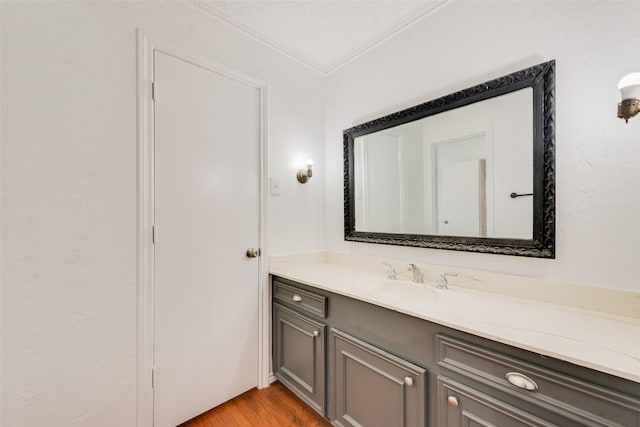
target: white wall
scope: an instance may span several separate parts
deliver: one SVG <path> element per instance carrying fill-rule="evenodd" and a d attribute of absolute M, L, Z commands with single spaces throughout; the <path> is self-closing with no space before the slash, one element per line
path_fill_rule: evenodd
<path fill-rule="evenodd" d="M 319 172 L 324 164 L 323 107 L 318 75 L 188 5 L 171 2 L 2 2 L 1 6 L 2 80 L 2 210 L 2 427 L 71 426 L 133 427 L 136 419 L 136 146 L 136 27 L 141 28 L 152 40 L 159 38 L 269 83 L 268 128 L 270 151 L 270 175 L 282 178 L 282 196 L 270 198 L 270 248 L 272 254 L 324 249 L 324 182 L 321 171 L 305 187 L 295 181 L 294 156 L 313 157 Z"/>
<path fill-rule="evenodd" d="M 326 118 L 326 182 L 327 250 L 486 270 L 571 282 L 640 290 L 640 166 L 640 118 L 626 124 L 615 116 L 618 99 L 617 81 L 626 73 L 640 69 L 638 57 L 640 2 L 579 1 L 488 2 L 454 1 L 433 16 L 425 19 L 334 73 L 327 79 Z M 557 59 L 556 101 L 557 177 L 556 260 L 549 260 L 343 242 L 342 179 L 342 130 L 363 122 L 550 59 Z"/>

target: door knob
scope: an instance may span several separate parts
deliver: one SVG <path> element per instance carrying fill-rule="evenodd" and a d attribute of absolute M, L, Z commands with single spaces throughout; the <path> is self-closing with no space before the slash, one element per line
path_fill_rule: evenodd
<path fill-rule="evenodd" d="M 448 396 L 447 400 L 450 407 L 458 407 L 459 405 L 458 399 L 454 396 Z"/>
<path fill-rule="evenodd" d="M 249 248 L 246 252 L 246 256 L 249 258 L 255 258 L 259 256 L 260 254 L 260 249 Z"/>

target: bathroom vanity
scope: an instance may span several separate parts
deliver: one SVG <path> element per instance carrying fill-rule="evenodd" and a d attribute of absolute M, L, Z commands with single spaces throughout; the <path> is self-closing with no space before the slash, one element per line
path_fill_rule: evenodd
<path fill-rule="evenodd" d="M 276 377 L 317 411 L 339 426 L 567 426 L 640 426 L 640 352 L 636 352 L 640 319 L 587 311 L 462 289 L 436 290 L 432 283 L 417 285 L 407 277 L 391 280 L 361 268 L 310 264 L 305 266 L 272 267 L 273 335 L 273 370 Z M 580 338 L 590 327 L 597 336 L 601 328 L 614 328 L 600 347 Z"/>

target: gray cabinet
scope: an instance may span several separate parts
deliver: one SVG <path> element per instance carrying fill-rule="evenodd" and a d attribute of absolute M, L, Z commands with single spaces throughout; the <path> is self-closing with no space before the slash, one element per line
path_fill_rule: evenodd
<path fill-rule="evenodd" d="M 318 412 L 326 417 L 326 331 L 327 327 L 323 320 L 327 315 L 327 298 L 315 292 L 303 289 L 288 281 L 273 279 L 273 367 L 275 377 Z"/>
<path fill-rule="evenodd" d="M 273 277 L 273 351 L 274 371 L 277 378 L 337 426 L 476 427 L 486 426 L 499 427 L 527 426 L 532 427 L 640 427 L 640 387 L 638 383 L 496 342 L 368 303 L 284 279 Z"/>
<path fill-rule="evenodd" d="M 330 336 L 331 360 L 331 376 L 334 389 L 331 397 L 335 411 L 334 425 L 341 426 L 393 427 L 426 426 L 426 373 L 425 369 L 362 341 L 337 329 L 331 329 Z"/>
<path fill-rule="evenodd" d="M 278 280 L 274 280 L 273 293 L 273 301 L 292 306 L 297 311 L 311 316 L 325 318 L 327 315 L 327 298 L 314 292 L 308 291 L 295 286 Z"/>
<path fill-rule="evenodd" d="M 538 417 L 515 407 L 501 400 L 442 376 L 438 376 L 438 425 L 445 427 L 494 427 L 498 426 L 511 427 L 548 427 L 557 426 Z"/>
<path fill-rule="evenodd" d="M 322 415 L 325 416 L 326 401 L 325 388 L 325 370 L 326 362 L 325 343 L 326 325 L 301 314 L 282 305 L 275 303 L 273 307 L 274 373 L 277 378 L 302 399 Z"/>
<path fill-rule="evenodd" d="M 443 335 L 437 335 L 436 342 L 439 365 L 446 369 L 443 376 L 438 376 L 438 395 L 441 418 L 439 424 L 443 426 L 469 425 L 458 422 L 469 413 L 476 414 L 486 422 L 477 425 L 517 426 L 521 425 L 541 426 L 560 425 L 564 427 L 640 427 L 640 400 L 615 391 L 586 382 L 554 370 L 548 369 L 475 345 Z M 471 387 L 482 387 L 487 393 L 475 392 Z M 447 378 L 453 375 L 460 380 L 456 381 Z M 511 422 L 503 421 L 506 414 Z"/>

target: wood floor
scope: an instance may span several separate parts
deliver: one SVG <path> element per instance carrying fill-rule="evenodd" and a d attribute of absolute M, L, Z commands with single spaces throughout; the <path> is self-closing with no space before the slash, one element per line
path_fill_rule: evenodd
<path fill-rule="evenodd" d="M 319 427 L 326 427 L 331 426 L 328 420 L 322 417 L 298 398 L 279 382 L 275 382 L 269 387 L 261 390 L 253 389 L 181 425 L 180 427 L 284 427 L 290 426 Z"/>

